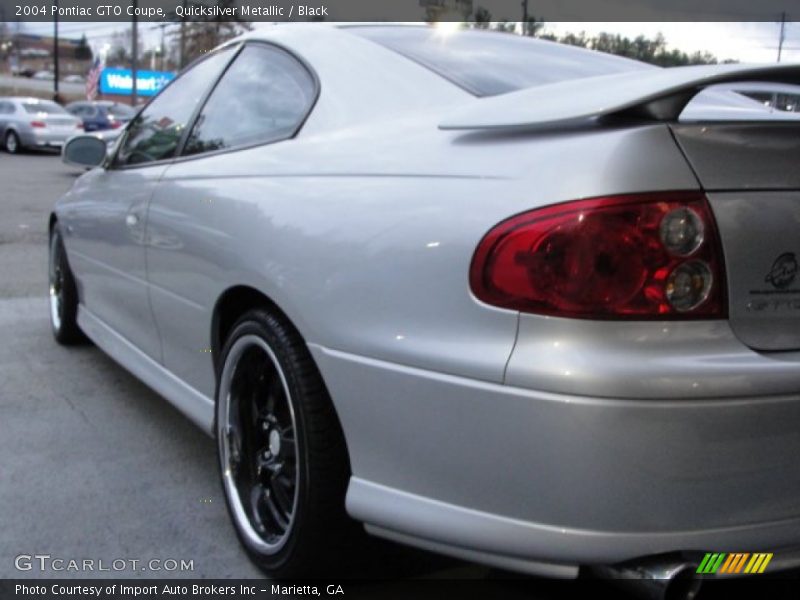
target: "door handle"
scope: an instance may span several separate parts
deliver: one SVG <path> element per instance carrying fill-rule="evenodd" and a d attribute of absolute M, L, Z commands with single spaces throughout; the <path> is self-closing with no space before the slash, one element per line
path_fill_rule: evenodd
<path fill-rule="evenodd" d="M 136 227 L 139 223 L 139 216 L 132 213 L 126 214 L 125 223 L 128 227 Z"/>

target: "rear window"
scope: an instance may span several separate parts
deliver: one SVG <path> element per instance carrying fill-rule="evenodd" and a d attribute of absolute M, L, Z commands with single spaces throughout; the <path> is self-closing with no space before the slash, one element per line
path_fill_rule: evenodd
<path fill-rule="evenodd" d="M 393 27 L 392 26 L 349 27 L 350 31 L 392 50 L 428 68 L 462 88 L 478 96 L 492 96 L 558 81 L 644 69 L 656 68 L 640 62 L 588 50 L 511 34 L 470 30 L 444 33 L 432 27 Z"/>
<path fill-rule="evenodd" d="M 56 103 L 48 101 L 41 101 L 37 102 L 26 102 L 22 104 L 26 112 L 33 114 L 39 114 L 43 113 L 48 114 L 68 114 L 66 110 Z"/>

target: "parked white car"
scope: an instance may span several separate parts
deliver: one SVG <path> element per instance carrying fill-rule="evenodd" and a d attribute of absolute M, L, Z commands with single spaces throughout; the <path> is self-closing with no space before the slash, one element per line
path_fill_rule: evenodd
<path fill-rule="evenodd" d="M 50 148 L 61 149 L 67 139 L 83 131 L 82 121 L 69 113 L 62 107 L 54 102 L 31 97 L 0 97 L 0 138 L 6 151 L 13 154 L 25 149 L 43 149 Z"/>

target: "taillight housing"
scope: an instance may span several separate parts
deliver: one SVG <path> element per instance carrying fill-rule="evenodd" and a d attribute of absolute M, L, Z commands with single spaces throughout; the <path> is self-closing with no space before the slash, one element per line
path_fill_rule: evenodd
<path fill-rule="evenodd" d="M 30 124 L 33 128 L 46 128 L 46 123 L 42 121 L 31 121 Z"/>
<path fill-rule="evenodd" d="M 494 306 L 538 314 L 587 319 L 694 319 L 725 318 L 724 267 L 721 247 L 714 217 L 705 195 L 700 192 L 659 192 L 594 198 L 552 205 L 517 215 L 495 226 L 481 241 L 473 257 L 469 274 L 472 292 L 480 300 Z"/>

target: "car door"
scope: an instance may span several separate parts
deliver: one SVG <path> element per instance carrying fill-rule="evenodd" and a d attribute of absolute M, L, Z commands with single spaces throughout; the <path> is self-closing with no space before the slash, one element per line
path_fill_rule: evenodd
<path fill-rule="evenodd" d="M 161 360 L 161 343 L 149 304 L 145 259 L 145 232 L 148 204 L 156 184 L 163 174 L 203 97 L 226 65 L 232 50 L 214 53 L 185 72 L 152 101 L 128 127 L 115 155 L 105 167 L 94 169 L 79 180 L 69 196 L 73 199 L 64 206 L 62 217 L 66 222 L 65 240 L 73 269 L 80 283 L 82 304 L 92 314 L 153 359 Z"/>
<path fill-rule="evenodd" d="M 153 196 L 149 210 L 147 258 L 152 307 L 163 338 L 164 366 L 209 398 L 214 395 L 214 372 L 210 352 L 211 318 L 216 301 L 229 282 L 237 279 L 246 268 L 234 242 L 245 230 L 259 227 L 255 205 L 265 192 L 254 177 L 263 175 L 263 161 L 276 160 L 277 152 L 297 133 L 316 100 L 318 89 L 315 77 L 300 61 L 288 52 L 268 43 L 253 41 L 243 46 L 216 86 L 197 118 L 182 150 L 182 155 L 166 171 Z"/>

